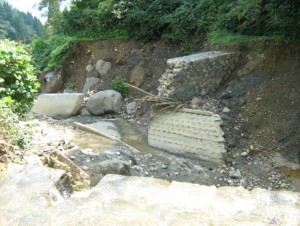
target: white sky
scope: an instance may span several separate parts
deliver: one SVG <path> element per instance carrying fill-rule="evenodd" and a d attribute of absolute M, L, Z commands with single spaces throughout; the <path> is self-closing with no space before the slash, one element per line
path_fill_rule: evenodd
<path fill-rule="evenodd" d="M 21 11 L 25 12 L 29 12 L 34 16 L 35 16 L 40 19 L 43 24 L 47 18 L 41 16 L 42 12 L 38 10 L 38 8 L 37 6 L 40 1 L 41 0 L 6 0 L 9 4 Z M 70 1 L 71 0 L 69 0 L 60 8 L 64 9 L 66 4 L 67 5 L 68 5 Z"/>

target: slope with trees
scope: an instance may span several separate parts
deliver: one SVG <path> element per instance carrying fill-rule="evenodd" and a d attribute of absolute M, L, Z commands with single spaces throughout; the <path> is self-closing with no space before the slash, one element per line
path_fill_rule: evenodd
<path fill-rule="evenodd" d="M 8 38 L 14 40 L 32 40 L 36 36 L 42 36 L 43 30 L 43 26 L 40 21 L 40 20 L 35 17 L 33 17 L 31 13 L 27 12 L 27 13 L 22 12 L 15 9 L 5 1 L 0 1 L 0 39 Z"/>

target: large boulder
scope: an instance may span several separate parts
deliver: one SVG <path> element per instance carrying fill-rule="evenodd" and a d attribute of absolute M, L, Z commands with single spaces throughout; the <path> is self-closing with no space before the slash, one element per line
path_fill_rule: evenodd
<path fill-rule="evenodd" d="M 112 90 L 104 90 L 106 91 L 101 91 L 97 93 L 90 97 L 86 105 L 87 109 L 94 115 L 100 115 L 106 112 L 114 112 L 118 113 L 121 109 L 122 97 L 120 93 L 116 91 Z"/>
<path fill-rule="evenodd" d="M 40 89 L 41 93 L 54 93 L 58 92 L 61 88 L 63 84 L 63 82 L 60 69 L 59 71 L 54 71 L 48 72 L 40 77 L 38 81 L 42 84 L 41 85 Z"/>
<path fill-rule="evenodd" d="M 81 93 L 64 93 L 60 94 L 44 94 L 40 95 L 37 99 L 37 101 L 34 105 L 31 110 L 34 113 L 46 115 L 52 117 L 67 118 L 76 114 L 79 110 L 83 101 L 84 95 Z"/>

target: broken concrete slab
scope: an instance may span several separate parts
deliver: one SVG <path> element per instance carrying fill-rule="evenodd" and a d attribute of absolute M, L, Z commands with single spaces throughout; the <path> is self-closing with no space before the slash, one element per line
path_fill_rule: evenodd
<path fill-rule="evenodd" d="M 52 117 L 67 118 L 76 114 L 79 110 L 83 101 L 84 95 L 81 93 L 64 93 L 60 94 L 43 94 L 39 95 L 36 102 L 33 107 L 32 106 L 31 112 L 39 114 L 46 115 Z"/>
<path fill-rule="evenodd" d="M 74 190 L 78 190 L 89 189 L 90 187 L 90 179 L 88 174 L 87 174 L 78 166 L 60 151 L 54 151 L 48 156 L 46 156 L 43 163 L 55 169 L 61 169 L 67 172 L 68 175 L 72 186 Z"/>
<path fill-rule="evenodd" d="M 156 112 L 150 126 L 148 137 L 148 143 L 152 146 L 169 152 L 187 157 L 197 158 L 206 162 L 219 165 L 223 163 L 223 153 L 226 153 L 224 146 L 225 139 L 223 137 L 224 133 L 221 128 L 222 121 L 220 116 L 211 112 L 188 109 L 182 109 L 176 112 L 170 111 Z"/>

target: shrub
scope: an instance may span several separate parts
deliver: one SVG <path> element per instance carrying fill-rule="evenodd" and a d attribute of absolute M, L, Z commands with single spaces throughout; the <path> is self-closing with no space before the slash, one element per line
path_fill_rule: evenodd
<path fill-rule="evenodd" d="M 51 36 L 49 39 L 45 40 L 38 38 L 33 41 L 31 45 L 32 53 L 33 58 L 39 69 L 40 70 L 45 71 L 49 71 L 54 69 L 59 66 L 61 66 L 68 55 L 69 50 L 77 40 L 76 38 L 68 36 L 62 35 L 54 35 L 56 36 Z"/>
<path fill-rule="evenodd" d="M 6 97 L 10 97 L 13 108 L 14 111 L 18 113 L 24 113 L 30 108 L 34 101 L 34 96 L 37 91 L 39 84 L 36 79 L 34 75 L 34 68 L 32 64 L 31 59 L 27 51 L 26 46 L 7 40 L 0 40 L 0 99 Z"/>
<path fill-rule="evenodd" d="M 19 124 L 19 117 L 13 112 L 11 104 L 12 103 L 10 98 L 4 98 L 0 100 L 0 125 L 1 129 L 0 134 L 0 140 L 2 139 L 13 145 L 16 145 L 23 149 L 28 144 L 32 137 L 33 133 L 32 129 L 29 127 L 25 127 L 27 126 L 21 127 Z"/>
<path fill-rule="evenodd" d="M 119 75 L 118 74 L 114 80 L 113 79 L 109 86 L 112 89 L 118 92 L 124 97 L 126 97 L 128 94 L 128 87 L 125 86 L 124 82 L 126 82 L 126 79 Z"/>

